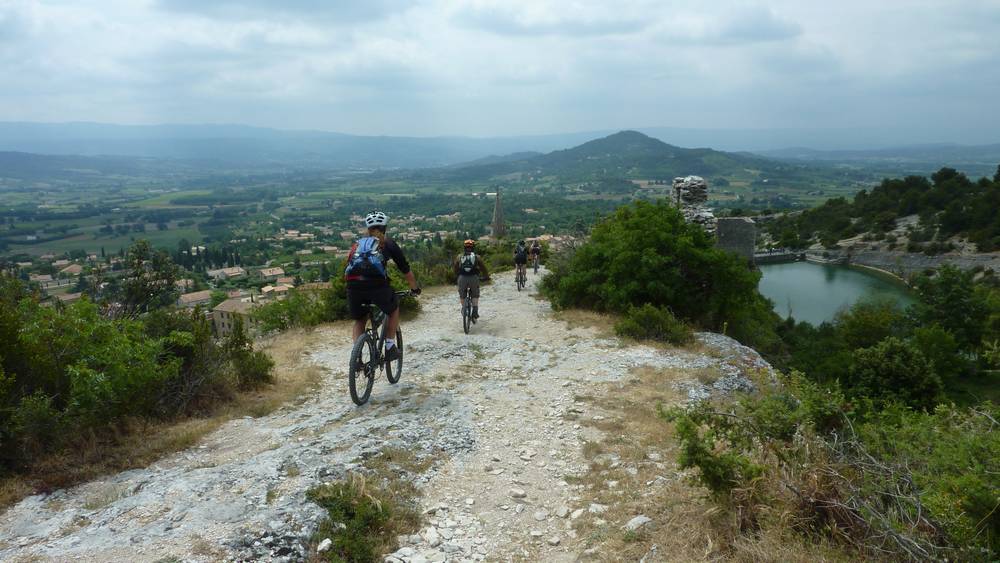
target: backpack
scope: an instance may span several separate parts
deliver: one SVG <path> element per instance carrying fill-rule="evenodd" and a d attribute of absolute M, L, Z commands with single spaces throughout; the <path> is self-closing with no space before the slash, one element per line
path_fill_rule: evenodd
<path fill-rule="evenodd" d="M 363 279 L 388 279 L 384 258 L 379 248 L 379 240 L 374 237 L 363 237 L 356 242 L 352 256 L 345 271 L 347 276 L 357 276 Z"/>
<path fill-rule="evenodd" d="M 527 257 L 527 251 L 525 247 L 520 247 L 520 246 L 515 248 L 515 257 L 518 259 L 526 259 Z"/>
<path fill-rule="evenodd" d="M 464 253 L 459 260 L 459 272 L 465 275 L 471 275 L 477 273 L 476 262 L 476 256 L 474 252 L 466 255 Z"/>

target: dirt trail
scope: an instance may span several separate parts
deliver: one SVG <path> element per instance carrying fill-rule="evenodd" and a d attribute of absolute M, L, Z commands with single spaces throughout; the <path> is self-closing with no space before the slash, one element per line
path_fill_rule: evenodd
<path fill-rule="evenodd" d="M 124 472 L 63 491 L 29 497 L 0 516 L 0 560 L 63 561 L 196 561 L 249 560 L 298 561 L 307 556 L 306 544 L 322 513 L 303 496 L 310 487 L 346 476 L 385 447 L 404 448 L 434 463 L 417 480 L 428 521 L 423 533 L 406 538 L 393 556 L 400 561 L 517 560 L 574 561 L 587 552 L 588 542 L 573 529 L 577 519 L 599 519 L 606 507 L 589 503 L 582 487 L 573 480 L 590 470 L 583 444 L 603 438 L 599 422 L 608 414 L 578 397 L 611 393 L 637 368 L 673 369 L 692 373 L 680 383 L 691 397 L 746 385 L 741 373 L 763 363 L 756 354 L 719 335 L 700 335 L 702 352 L 664 351 L 645 346 L 628 346 L 589 327 L 573 328 L 553 317 L 547 303 L 536 298 L 534 286 L 540 276 L 529 275 L 529 288 L 518 293 L 511 274 L 504 274 L 483 291 L 482 318 L 469 335 L 462 334 L 457 300 L 449 290 L 423 299 L 422 315 L 403 325 L 406 344 L 402 381 L 395 387 L 379 379 L 368 405 L 356 409 L 348 395 L 343 374 L 351 340 L 345 324 L 323 328 L 328 344 L 305 359 L 324 368 L 324 390 L 262 418 L 233 420 L 195 446 L 143 469 Z M 707 368 L 722 373 L 710 386 L 699 383 L 692 374 Z"/>

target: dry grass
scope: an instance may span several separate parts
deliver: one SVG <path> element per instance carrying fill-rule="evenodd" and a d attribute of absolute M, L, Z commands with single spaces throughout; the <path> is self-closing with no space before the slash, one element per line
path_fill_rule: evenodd
<path fill-rule="evenodd" d="M 608 510 L 601 514 L 586 514 L 573 523 L 585 546 L 597 548 L 596 559 L 604 561 L 638 560 L 646 556 L 655 561 L 844 561 L 845 556 L 824 544 L 814 545 L 792 535 L 775 532 L 758 537 L 740 536 L 734 519 L 708 500 L 704 489 L 692 483 L 687 474 L 677 469 L 678 448 L 670 425 L 659 416 L 657 406 L 676 404 L 684 397 L 672 386 L 675 381 L 691 378 L 695 374 L 689 371 L 643 368 L 634 371 L 629 381 L 596 396 L 578 396 L 577 400 L 589 403 L 603 411 L 604 419 L 594 421 L 592 414 L 581 418 L 580 422 L 604 430 L 603 440 L 584 443 L 583 453 L 590 463 L 590 472 L 570 480 L 581 486 L 581 506 L 585 508 L 591 502 L 606 505 Z M 653 522 L 635 532 L 625 531 L 621 526 L 640 513 L 650 518 Z"/>
<path fill-rule="evenodd" d="M 617 318 L 611 315 L 580 309 L 569 309 L 555 312 L 552 317 L 567 324 L 567 328 L 571 331 L 578 329 L 587 329 L 593 331 L 596 336 L 603 338 L 611 338 L 615 336 L 613 328 Z"/>
<path fill-rule="evenodd" d="M 0 511 L 30 495 L 72 486 L 108 474 L 146 466 L 172 453 L 192 447 L 227 421 L 245 416 L 262 417 L 294 401 L 320 382 L 320 369 L 304 363 L 304 352 L 316 346 L 325 336 L 319 332 L 294 330 L 272 339 L 263 347 L 275 361 L 275 383 L 256 390 L 239 394 L 231 402 L 220 405 L 210 416 L 159 423 L 136 421 L 128 423 L 113 436 L 91 436 L 62 451 L 39 460 L 26 473 L 0 478 Z"/>

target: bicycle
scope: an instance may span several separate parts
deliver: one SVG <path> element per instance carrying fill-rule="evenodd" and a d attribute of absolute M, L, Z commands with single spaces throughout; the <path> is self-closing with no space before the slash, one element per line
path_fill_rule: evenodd
<path fill-rule="evenodd" d="M 533 264 L 534 274 L 538 275 L 539 265 L 539 255 L 535 254 L 533 257 Z"/>
<path fill-rule="evenodd" d="M 375 304 L 368 304 L 369 316 L 364 332 L 356 339 L 352 349 L 349 370 L 349 387 L 352 400 L 358 406 L 363 405 L 369 399 L 377 371 L 385 371 L 386 377 L 390 384 L 396 384 L 401 377 L 403 344 L 401 329 L 397 328 L 396 335 L 396 345 L 399 349 L 401 355 L 392 362 L 385 361 L 385 346 L 386 315 Z M 401 299 L 413 293 L 409 291 L 398 291 L 394 294 Z M 359 394 L 358 380 L 363 377 L 365 381 L 363 393 Z M 364 360 L 366 349 L 368 360 Z"/>
<path fill-rule="evenodd" d="M 462 310 L 462 315 L 463 329 L 466 335 L 470 333 L 471 325 L 476 323 L 476 319 L 472 316 L 473 300 L 471 296 L 471 291 L 466 291 L 466 294 L 464 298 Z M 481 283 L 489 280 L 489 278 L 480 278 Z"/>
<path fill-rule="evenodd" d="M 526 268 L 518 267 L 516 275 L 516 282 L 518 291 L 521 291 L 525 287 L 526 281 Z"/>

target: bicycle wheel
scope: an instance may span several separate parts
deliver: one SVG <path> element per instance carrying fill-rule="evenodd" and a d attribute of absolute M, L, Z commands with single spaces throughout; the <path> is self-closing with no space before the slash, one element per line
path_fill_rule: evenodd
<path fill-rule="evenodd" d="M 536 274 L 537 275 L 539 267 L 539 263 L 537 259 L 534 262 L 533 266 L 534 268 L 534 274 Z"/>
<path fill-rule="evenodd" d="M 370 395 L 374 381 L 374 374 L 376 370 L 374 344 L 370 335 L 367 332 L 358 337 L 352 350 L 349 371 L 349 386 L 351 397 L 355 404 L 362 405 L 367 401 Z M 359 387 L 363 390 L 359 395 Z"/>
<path fill-rule="evenodd" d="M 390 384 L 395 384 L 399 381 L 402 368 L 402 359 L 404 350 L 401 329 L 397 328 L 396 335 L 396 345 L 399 349 L 400 355 L 396 360 L 386 363 L 386 377 Z"/>
<path fill-rule="evenodd" d="M 466 335 L 470 332 L 471 322 L 471 305 L 469 299 L 467 298 L 462 310 L 462 314 L 463 328 Z"/>

